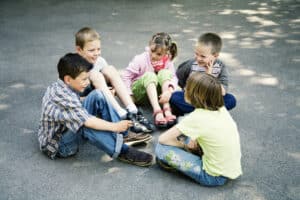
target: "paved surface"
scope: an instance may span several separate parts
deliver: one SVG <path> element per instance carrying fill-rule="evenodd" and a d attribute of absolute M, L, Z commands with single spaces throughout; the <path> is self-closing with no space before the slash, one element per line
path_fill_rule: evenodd
<path fill-rule="evenodd" d="M 300 95 L 299 72 L 300 57 L 299 53 L 300 35 L 300 1 L 246 1 L 232 0 L 224 2 L 220 0 L 214 1 L 151 1 L 43 1 L 33 0 L 15 1 L 1 0 L 0 5 L 0 127 L 0 199 L 24 200 L 59 199 L 131 199 L 173 199 L 211 199 L 249 200 L 256 199 L 263 200 L 300 199 L 299 172 L 300 155 L 299 146 Z M 222 187 L 210 188 L 199 186 L 189 179 L 160 170 L 156 165 L 149 168 L 134 167 L 117 161 L 111 161 L 101 152 L 91 145 L 84 145 L 77 156 L 67 159 L 49 160 L 39 152 L 36 134 L 39 117 L 41 98 L 47 86 L 57 78 L 56 65 L 59 58 L 66 53 L 74 50 L 74 33 L 84 26 L 92 26 L 100 32 L 102 37 L 103 55 L 109 62 L 121 69 L 126 66 L 135 54 L 142 52 L 152 34 L 159 31 L 168 31 L 177 42 L 179 47 L 179 56 L 176 61 L 176 65 L 193 55 L 193 44 L 197 36 L 208 31 L 219 32 L 225 40 L 222 57 L 229 67 L 231 76 L 231 92 L 237 96 L 238 102 L 237 108 L 231 112 L 239 127 L 242 147 L 242 163 L 244 175 L 240 179 L 233 181 Z M 155 140 L 143 149 L 153 153 L 154 145 L 160 132 L 154 132 Z"/>

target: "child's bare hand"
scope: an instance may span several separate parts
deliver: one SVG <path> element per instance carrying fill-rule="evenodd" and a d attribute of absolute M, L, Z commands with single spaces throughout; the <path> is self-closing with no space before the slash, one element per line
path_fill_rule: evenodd
<path fill-rule="evenodd" d="M 190 141 L 187 145 L 188 149 L 191 150 L 196 150 L 198 147 L 197 141 L 195 140 L 190 140 Z"/>
<path fill-rule="evenodd" d="M 210 61 L 209 62 L 206 66 L 206 73 L 208 74 L 212 74 L 213 62 L 215 61 L 212 60 Z"/>
<path fill-rule="evenodd" d="M 164 104 L 164 103 L 168 103 L 171 97 L 172 93 L 170 91 L 167 91 L 163 92 L 160 96 L 159 103 Z"/>
<path fill-rule="evenodd" d="M 130 120 L 123 120 L 116 123 L 116 132 L 122 132 L 128 130 L 128 127 L 129 129 L 132 125 L 133 127 L 133 122 Z"/>

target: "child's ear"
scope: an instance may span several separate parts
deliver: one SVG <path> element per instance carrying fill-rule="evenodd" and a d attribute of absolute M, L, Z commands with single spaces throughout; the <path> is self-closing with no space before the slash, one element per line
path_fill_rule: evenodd
<path fill-rule="evenodd" d="M 64 77 L 64 81 L 68 86 L 70 84 L 71 80 L 72 77 L 68 75 L 65 75 Z"/>
<path fill-rule="evenodd" d="M 80 54 L 82 50 L 83 49 L 79 46 L 76 46 L 76 53 Z"/>
<path fill-rule="evenodd" d="M 215 53 L 212 55 L 216 58 L 220 57 L 219 56 L 219 53 Z"/>

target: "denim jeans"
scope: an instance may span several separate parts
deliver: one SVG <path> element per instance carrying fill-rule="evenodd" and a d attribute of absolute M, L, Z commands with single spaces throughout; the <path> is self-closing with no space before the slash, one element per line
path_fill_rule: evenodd
<path fill-rule="evenodd" d="M 69 130 L 64 133 L 59 143 L 59 157 L 67 157 L 73 155 L 77 153 L 79 148 L 79 144 L 81 144 L 83 140 L 87 140 L 90 143 L 106 153 L 112 157 L 117 157 L 121 151 L 128 149 L 127 145 L 123 144 L 123 136 L 128 135 L 127 131 L 120 134 L 107 131 L 97 130 L 83 126 L 75 133 Z M 83 107 L 87 110 L 89 114 L 99 117 L 104 120 L 112 122 L 116 122 L 120 121 L 120 117 L 112 107 L 106 100 L 102 92 L 94 90 L 86 97 L 83 103 Z"/>
<path fill-rule="evenodd" d="M 156 157 L 162 162 L 174 168 L 178 171 L 191 178 L 202 185 L 209 186 L 217 186 L 224 185 L 226 182 L 228 178 L 221 176 L 212 176 L 206 173 L 202 168 L 202 162 L 201 157 L 197 156 L 182 149 L 177 147 L 159 144 L 157 144 L 155 151 Z"/>
<path fill-rule="evenodd" d="M 173 93 L 170 99 L 170 103 L 172 108 L 173 113 L 177 115 L 184 115 L 185 113 L 189 113 L 193 111 L 195 108 L 190 104 L 185 101 L 184 96 L 184 91 L 177 91 Z M 232 94 L 226 93 L 226 94 L 223 98 L 226 109 L 229 110 L 233 109 L 236 105 L 236 100 L 234 96 Z"/>

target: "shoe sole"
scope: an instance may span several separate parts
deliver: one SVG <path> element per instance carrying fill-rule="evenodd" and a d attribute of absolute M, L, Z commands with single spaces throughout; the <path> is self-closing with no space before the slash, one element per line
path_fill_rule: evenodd
<path fill-rule="evenodd" d="M 135 162 L 120 158 L 118 158 L 119 160 L 125 163 L 132 164 L 137 166 L 144 167 L 151 166 L 153 162 L 154 161 L 148 162 Z"/>
<path fill-rule="evenodd" d="M 127 145 L 130 146 L 142 143 L 147 142 L 152 139 L 152 137 L 150 134 L 149 136 L 143 139 L 136 141 L 123 142 Z"/>
<path fill-rule="evenodd" d="M 171 172 L 175 172 L 178 171 L 174 168 L 164 163 L 158 159 L 156 157 L 156 162 L 160 168 L 161 168 L 167 171 Z"/>

